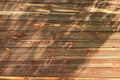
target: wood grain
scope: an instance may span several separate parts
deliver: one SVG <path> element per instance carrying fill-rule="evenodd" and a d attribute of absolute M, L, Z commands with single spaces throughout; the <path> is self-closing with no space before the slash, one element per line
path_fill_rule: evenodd
<path fill-rule="evenodd" d="M 120 7 L 119 0 L 61 0 L 0 0 L 0 79 L 12 79 L 14 80 L 18 77 L 20 77 L 16 80 L 22 80 L 28 76 L 28 80 L 34 80 L 33 76 L 40 79 L 38 80 L 119 80 L 120 76 L 119 72 L 120 70 L 120 14 L 119 9 Z"/>

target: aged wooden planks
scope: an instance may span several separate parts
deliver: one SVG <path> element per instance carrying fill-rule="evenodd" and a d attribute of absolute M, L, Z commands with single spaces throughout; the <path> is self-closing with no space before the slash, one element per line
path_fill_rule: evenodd
<path fill-rule="evenodd" d="M 89 0 L 0 0 L 0 76 L 22 76 L 26 77 L 33 76 L 44 77 L 43 79 L 47 78 L 49 80 L 49 77 L 57 77 L 64 80 L 73 80 L 68 77 L 77 77 L 73 79 L 79 80 L 102 80 L 100 79 L 117 80 L 120 76 L 119 72 L 120 70 L 120 53 L 119 55 L 120 48 L 120 44 L 119 46 L 120 40 L 119 34 L 120 28 L 119 30 L 120 24 L 119 5 L 118 0 Z M 57 80 L 56 78 L 52 80 Z"/>

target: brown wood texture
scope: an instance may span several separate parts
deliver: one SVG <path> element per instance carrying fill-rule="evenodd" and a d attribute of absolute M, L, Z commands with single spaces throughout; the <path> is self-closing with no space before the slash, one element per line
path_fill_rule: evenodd
<path fill-rule="evenodd" d="M 120 22 L 120 5 L 119 0 L 0 0 L 0 79 L 15 80 L 120 80 Z"/>

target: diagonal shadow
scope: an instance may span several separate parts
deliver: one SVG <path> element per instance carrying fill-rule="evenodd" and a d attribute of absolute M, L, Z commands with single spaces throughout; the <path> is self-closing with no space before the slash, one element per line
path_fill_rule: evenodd
<path fill-rule="evenodd" d="M 5 74 L 3 75 L 16 76 L 28 76 L 53 77 L 76 77 L 81 75 L 81 73 L 85 68 L 83 67 L 85 63 L 87 63 L 91 60 L 86 58 L 88 58 L 94 56 L 97 51 L 98 47 L 99 49 L 114 32 L 111 31 L 116 30 L 119 25 L 119 21 L 112 21 L 112 19 L 116 17 L 116 14 L 109 13 L 103 12 L 95 12 L 90 14 L 88 13 L 90 12 L 83 8 L 85 5 L 83 4 L 81 8 L 80 6 L 80 11 L 73 16 L 68 16 L 67 19 L 60 19 L 61 16 L 63 18 L 64 15 L 58 15 L 52 14 L 52 13 L 57 12 L 51 7 L 51 3 L 50 5 L 48 5 L 47 9 L 49 9 L 51 13 L 49 14 L 47 14 L 48 16 L 47 21 L 46 19 L 44 26 L 42 27 L 42 31 L 41 29 L 33 32 L 31 34 L 27 34 L 26 31 L 20 31 L 25 34 L 25 37 L 22 37 L 19 41 L 18 39 L 16 43 L 22 40 L 26 40 L 33 39 L 30 37 L 34 37 L 37 32 L 43 35 L 42 38 L 37 38 L 39 39 L 43 39 L 43 42 L 35 42 L 30 46 L 34 47 L 29 49 L 31 49 L 28 56 L 27 57 L 24 62 L 20 62 L 26 64 L 27 68 L 25 68 L 26 70 L 22 72 L 23 69 L 18 70 L 18 72 L 14 71 L 16 70 L 18 66 L 17 65 L 14 70 L 13 68 L 10 74 Z M 95 8 L 104 9 L 110 4 L 106 2 L 105 3 L 100 0 L 95 0 L 99 2 L 93 2 L 92 6 Z M 26 26 L 27 21 L 18 28 L 20 29 L 24 28 L 25 30 L 29 28 L 28 27 L 39 22 L 39 17 L 35 18 L 34 17 L 35 21 L 34 21 L 29 22 Z M 11 42 L 15 40 L 11 39 L 9 40 L 11 41 L 1 41 L 1 47 L 4 46 L 6 47 L 9 46 L 6 42 Z M 104 33 L 103 29 L 108 30 L 108 34 L 104 37 L 100 37 L 101 33 Z M 46 24 L 59 24 L 60 27 L 54 28 L 51 27 L 55 25 L 50 26 L 46 26 Z M 95 43 L 91 45 L 93 46 L 86 45 L 89 43 L 89 45 L 91 41 L 98 41 L 99 43 L 100 44 Z M 45 43 L 44 38 L 45 39 L 47 40 L 47 44 L 45 44 L 45 47 L 38 47 L 41 45 L 39 44 L 44 45 L 44 44 L 41 43 Z M 94 48 L 96 48 L 96 50 L 95 50 L 91 52 L 89 49 L 89 47 Z M 13 53 L 7 58 L 8 62 L 12 57 L 11 57 Z M 79 10 L 79 6 L 78 4 L 74 4 L 76 8 L 77 7 Z M 26 9 L 26 11 L 30 11 L 32 7 L 30 9 L 30 7 Z M 23 16 L 19 16 L 18 19 L 23 19 Z M 52 20 L 54 16 L 58 20 Z M 37 49 L 41 49 L 41 48 L 45 49 L 41 52 L 42 51 Z M 46 0 L 42 2 L 44 3 L 50 0 Z M 75 74 L 75 72 L 78 70 L 79 73 Z M 92 31 L 90 30 L 94 29 L 97 31 Z M 78 49 L 80 49 L 80 51 L 74 51 Z M 24 66 L 20 65 L 20 69 L 21 68 Z M 64 0 L 63 2 L 67 2 L 68 1 Z M 74 2 L 75 1 L 71 1 L 70 3 Z M 65 25 L 68 25 L 66 28 Z M 44 34 L 47 34 L 45 37 Z M 13 46 L 18 45 L 16 44 Z M 35 51 L 39 50 L 38 51 L 38 52 Z M 35 58 L 38 57 L 38 59 Z M 60 4 L 55 4 L 58 5 Z M 98 28 L 93 28 L 96 27 Z M 23 51 L 26 52 L 28 51 Z"/>

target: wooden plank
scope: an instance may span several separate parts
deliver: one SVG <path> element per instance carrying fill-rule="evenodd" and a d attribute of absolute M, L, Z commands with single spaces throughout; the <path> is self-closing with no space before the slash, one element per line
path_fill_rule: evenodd
<path fill-rule="evenodd" d="M 8 51 L 4 48 L 5 49 L 1 48 L 1 50 L 0 54 L 1 52 L 0 56 L 2 60 L 6 54 L 11 56 L 10 59 L 14 61 L 15 59 L 15 61 L 18 60 L 16 61 L 27 60 L 25 59 L 29 60 L 34 59 L 34 58 L 39 60 L 40 57 L 40 60 L 44 60 L 45 57 L 47 58 L 45 60 L 47 60 L 51 58 L 51 57 L 55 57 L 54 59 L 62 60 L 69 59 L 70 59 L 70 58 L 74 60 L 74 59 L 78 60 L 76 59 L 82 59 L 88 60 L 86 59 L 91 59 L 96 60 L 94 59 L 103 60 L 111 60 L 109 61 L 114 60 L 112 61 L 117 60 L 119 60 L 120 58 L 119 59 L 120 54 L 119 56 L 119 51 L 120 49 L 118 48 L 112 48 L 114 49 L 108 48 L 92 48 L 94 49 L 90 48 L 91 49 L 87 48 L 83 48 L 73 49 L 72 48 L 68 50 L 69 49 L 61 48 L 47 48 L 49 49 L 41 48 L 10 48 L 10 50 Z M 34 55 L 33 53 L 34 50 Z M 83 61 L 85 60 L 81 60 Z M 115 54 L 117 55 L 114 55 Z M 9 58 L 8 59 L 9 61 Z"/>
<path fill-rule="evenodd" d="M 116 56 L 108 56 L 107 57 L 105 56 L 105 57 L 99 57 L 99 56 L 98 57 L 85 57 L 85 56 L 82 56 L 83 57 L 79 56 L 79 57 L 73 56 L 71 57 L 71 56 L 68 56 L 66 57 L 66 56 L 52 56 L 52 57 L 44 57 L 42 56 L 40 57 L 40 55 L 42 55 L 42 54 L 36 54 L 36 55 L 32 55 L 32 53 L 30 54 L 21 53 L 22 54 L 22 56 L 18 54 L 10 56 L 12 57 L 7 59 L 8 60 L 16 61 L 16 60 L 18 61 L 22 59 L 22 60 L 32 60 L 32 59 L 35 59 L 35 60 L 45 60 L 46 62 L 52 59 L 53 59 L 53 62 L 55 59 L 56 61 L 64 61 L 64 60 L 69 59 L 71 58 L 71 61 L 75 59 L 75 61 L 82 59 L 81 61 L 83 61 L 83 62 L 80 63 L 82 63 L 85 64 L 85 62 L 84 61 L 92 59 L 94 60 L 94 59 L 101 59 L 101 60 L 120 60 L 120 57 L 119 56 L 116 57 Z M 7 55 L 10 55 L 10 53 L 8 53 L 8 54 L 6 53 Z M 3 54 L 1 57 L 5 57 Z M 25 54 L 25 56 L 23 56 L 23 54 Z M 4 59 L 4 58 L 1 58 L 1 59 Z M 46 58 L 46 59 L 43 59 Z M 93 54 L 94 55 L 94 54 Z M 49 55 L 48 55 L 49 56 Z M 48 59 L 47 59 L 48 58 Z"/>
<path fill-rule="evenodd" d="M 47 48 L 49 47 L 45 48 L 44 54 L 44 55 L 41 56 L 46 56 L 50 53 L 54 53 L 51 55 L 56 56 L 86 56 L 87 55 L 89 56 L 93 54 L 91 53 L 95 53 L 96 51 L 97 55 L 94 55 L 98 57 L 111 56 L 111 55 L 114 56 L 120 56 L 119 52 L 120 50 L 120 48 L 115 48 L 117 47 L 113 48 L 69 48 L 71 49 L 63 48 Z M 36 53 L 40 53 L 40 51 L 44 50 L 44 48 L 21 48 L 23 47 L 19 48 L 15 47 L 17 48 L 10 48 L 10 52 L 14 53 L 13 54 L 13 55 L 18 54 L 18 55 L 22 54 L 26 53 L 24 54 L 29 54 L 35 49 L 37 49 L 33 52 L 36 54 Z M 8 53 L 9 55 L 9 51 L 8 51 L 4 48 L 0 48 L 0 51 L 1 55 L 5 53 Z M 89 52 L 90 54 L 89 55 L 88 54 Z"/>
<path fill-rule="evenodd" d="M 20 25 L 21 24 L 29 22 L 31 23 L 34 24 L 34 23 L 37 23 L 40 24 L 40 23 L 45 23 L 45 22 L 48 22 L 46 24 L 63 24 L 63 25 L 70 25 L 70 24 L 74 24 L 75 22 L 77 22 L 78 24 L 86 24 L 86 25 L 89 24 L 90 25 L 91 24 L 91 25 L 97 25 L 97 24 L 102 25 L 103 24 L 103 25 L 107 25 L 107 23 L 108 21 L 74 21 L 73 23 L 72 21 L 65 21 L 64 23 L 63 21 L 50 21 L 48 20 L 48 21 L 39 21 L 39 20 L 37 21 L 37 20 L 33 20 L 33 21 L 32 20 L 27 20 L 25 21 L 25 20 L 18 20 L 17 22 L 16 20 L 12 20 L 10 21 L 10 20 L 0 20 L 0 24 L 8 25 L 9 24 L 9 25 L 14 25 L 15 23 L 18 23 Z M 118 23 L 116 21 L 110 21 L 111 24 L 113 24 L 113 23 Z M 119 21 L 118 21 L 119 22 Z M 5 24 L 6 23 L 6 24 Z M 97 26 L 96 26 L 97 27 Z"/>
<path fill-rule="evenodd" d="M 95 2 L 95 0 L 83 0 L 85 1 L 79 0 L 62 0 L 64 1 L 59 0 L 55 1 L 57 0 L 47 0 L 45 1 L 41 0 L 37 1 L 39 0 L 33 0 L 35 1 L 31 0 L 28 1 L 20 0 L 15 1 L 17 0 L 1 0 L 0 2 L 12 2 L 16 3 L 14 2 L 21 3 L 45 3 L 54 4 L 52 3 L 57 4 L 78 4 L 91 3 Z M 103 0 L 100 2 L 105 2 L 113 4 L 120 4 L 116 1 L 114 2 L 111 0 L 109 1 Z"/>
<path fill-rule="evenodd" d="M 63 9 L 63 13 L 66 9 L 69 10 L 77 10 L 81 11 L 82 10 L 86 10 L 84 9 L 90 7 L 94 4 L 92 3 L 83 3 L 73 4 L 75 3 L 71 4 L 56 4 L 42 3 L 16 3 L 15 1 L 13 6 L 13 2 L 0 2 L 0 10 L 3 11 L 35 11 L 46 10 L 44 9 L 55 11 L 55 9 Z M 114 5 L 119 8 L 119 4 L 109 3 L 108 4 L 104 3 L 103 4 L 103 5 L 110 6 L 114 6 Z M 96 5 L 100 5 L 100 3 L 96 3 Z"/>
<path fill-rule="evenodd" d="M 46 67 L 48 66 L 53 67 L 51 66 L 56 67 L 54 66 L 61 67 L 63 65 L 69 67 L 82 66 L 84 68 L 88 67 L 93 68 L 91 67 L 95 68 L 94 67 L 98 68 L 102 67 L 105 68 L 109 67 L 107 68 L 113 68 L 111 67 L 116 68 L 120 68 L 120 63 L 119 65 L 120 61 L 120 60 L 115 59 L 113 60 L 112 58 L 112 61 L 110 57 L 110 59 L 89 59 L 85 58 L 87 59 L 83 59 L 79 58 L 81 59 L 53 59 L 52 58 L 51 63 L 47 63 L 49 59 L 41 59 L 34 61 L 36 60 L 32 60 L 26 59 L 25 61 L 21 60 L 23 61 L 18 60 L 20 61 L 13 59 L 15 60 L 9 59 L 6 61 L 0 61 L 1 64 L 6 63 L 5 65 L 1 66 L 0 67 L 1 68 L 16 68 L 17 65 L 17 68 L 21 68 L 20 67 L 24 68 L 29 67 L 34 63 L 34 65 L 32 66 L 40 67 L 44 66 L 42 65 L 46 63 L 49 65 L 43 65 Z M 66 61 L 65 63 L 63 62 Z"/>
<path fill-rule="evenodd" d="M 18 31 L 22 30 L 26 31 L 24 30 L 28 31 L 26 30 L 35 30 L 46 31 L 50 30 L 49 31 L 57 30 L 56 31 L 60 30 L 61 31 L 119 31 L 119 22 L 111 21 L 110 20 L 110 25 L 108 25 L 108 22 L 98 21 L 92 22 L 94 21 L 85 21 L 87 22 L 83 21 L 79 21 L 77 25 L 75 22 L 66 22 L 66 23 L 61 21 L 57 22 L 40 21 L 10 21 L 0 20 L 0 24 L 1 28 L 0 26 L 0 31 L 3 30 L 18 30 Z M 118 27 L 113 27 L 111 26 L 115 25 Z M 71 28 L 70 30 L 68 29 Z"/>
<path fill-rule="evenodd" d="M 48 60 L 52 58 L 54 59 L 52 60 L 62 60 L 62 61 L 67 59 L 70 60 L 68 59 L 74 60 L 75 58 L 76 63 L 78 59 L 82 61 L 91 59 L 92 60 L 98 59 L 99 60 L 110 60 L 110 61 L 114 60 L 112 61 L 116 60 L 120 60 L 119 50 L 108 48 L 109 50 L 104 51 L 104 49 L 103 51 L 96 48 L 94 49 L 96 50 L 91 51 L 91 50 L 89 51 L 85 48 L 84 47 L 81 51 L 80 49 L 81 49 L 80 47 L 77 51 L 76 49 L 74 50 L 68 49 L 70 50 L 66 49 L 62 48 L 62 49 L 60 48 L 56 49 L 52 48 L 52 51 L 48 51 L 49 49 L 48 50 L 44 48 L 40 49 L 42 48 L 10 48 L 10 51 L 5 50 L 7 49 L 0 50 L 4 52 L 0 52 L 1 54 L 0 53 L 1 60 L 5 58 L 4 57 L 7 55 L 11 55 L 9 56 L 11 57 L 6 60 L 21 61 L 22 59 L 22 61 L 26 60 L 25 61 L 30 59 L 31 61 L 31 59 L 34 60 L 34 59 L 39 60 Z M 101 48 L 103 49 L 105 48 Z M 60 53 L 59 51 L 60 49 Z M 34 51 L 34 55 L 33 53 Z M 115 54 L 117 55 L 114 55 Z M 97 61 L 96 62 L 97 64 Z"/>
<path fill-rule="evenodd" d="M 35 1 L 31 0 L 28 1 L 20 0 L 15 1 L 17 0 L 1 0 L 1 2 L 25 2 L 23 3 L 27 2 L 40 3 L 60 3 L 58 4 L 63 3 L 91 3 L 96 0 L 87 0 L 81 1 L 83 0 L 62 0 L 64 1 L 59 0 L 55 1 L 57 0 L 45 0 L 47 1 L 39 0 L 33 0 Z"/>
<path fill-rule="evenodd" d="M 0 10 L 7 11 L 14 11 L 16 10 L 19 11 L 17 10 L 22 11 L 35 11 L 41 9 L 49 9 L 47 10 L 56 8 L 67 9 L 71 10 L 74 9 L 78 9 L 78 7 L 81 8 L 84 6 L 85 8 L 85 6 L 88 7 L 86 6 L 92 5 L 92 3 L 78 4 L 80 5 L 76 4 L 77 7 L 75 7 L 75 4 L 53 4 L 51 5 L 48 3 L 49 4 L 45 3 L 16 3 L 15 1 L 13 6 L 13 2 L 0 2 L 0 8 L 1 6 Z M 12 7 L 15 6 L 17 7 Z"/>
<path fill-rule="evenodd" d="M 22 36 L 21 39 L 22 40 L 29 40 L 27 39 L 32 40 L 53 40 L 53 37 L 57 37 L 54 39 L 59 40 L 95 40 L 97 39 L 105 41 L 105 40 L 109 38 L 110 39 L 114 40 L 118 40 L 120 39 L 119 36 L 119 32 L 113 33 L 115 32 L 103 32 L 105 31 L 99 32 L 80 32 L 82 31 L 76 32 L 68 32 L 60 31 L 56 32 L 52 31 L 46 31 L 42 32 L 38 31 L 31 31 L 33 32 L 29 31 L 21 31 L 21 33 L 25 35 L 26 36 Z M 3 31 L 0 31 L 1 40 L 5 41 L 11 39 L 9 40 L 14 40 L 18 38 L 15 38 L 17 33 L 18 33 L 20 32 L 13 31 L 5 31 L 7 32 Z M 114 35 L 111 34 L 115 33 L 114 34 Z"/>
<path fill-rule="evenodd" d="M 58 11 L 54 12 L 54 11 L 49 14 L 49 10 L 44 10 L 42 11 L 41 9 L 41 12 L 30 12 L 16 11 L 0 11 L 1 16 L 0 20 L 19 20 L 17 21 L 22 20 L 38 20 L 43 21 L 41 20 L 46 21 L 46 20 L 53 21 L 68 21 L 66 20 L 71 21 L 76 21 L 77 17 L 76 13 L 79 13 L 79 11 L 75 10 L 66 10 L 66 12 L 64 8 L 63 10 L 65 11 L 62 11 L 62 9 L 55 9 Z M 101 21 L 104 19 L 100 19 L 106 14 L 102 13 L 104 14 L 100 13 L 102 14 L 98 13 L 93 13 L 95 14 L 87 12 L 85 13 L 78 14 L 82 16 L 80 20 L 78 21 L 86 21 L 85 19 L 85 18 L 87 15 L 91 15 L 91 18 L 88 20 L 87 21 Z M 108 14 L 110 17 L 106 19 L 103 20 L 106 21 L 119 21 L 118 17 L 120 17 L 120 15 L 115 15 L 117 16 L 113 17 L 113 14 Z M 61 12 L 63 13 L 60 13 Z"/>
<path fill-rule="evenodd" d="M 62 77 L 63 78 L 59 77 L 16 77 L 10 76 L 12 77 L 7 77 L 1 76 L 0 79 L 5 79 L 14 80 L 18 80 L 31 79 L 29 80 L 33 79 L 32 80 L 38 79 L 41 80 L 39 79 L 50 80 L 58 80 L 63 79 L 76 80 L 101 80 L 99 79 L 106 80 L 119 80 L 120 78 L 119 77 L 115 78 L 111 77 L 112 78 L 76 78 L 72 77 L 68 78 Z"/>
<path fill-rule="evenodd" d="M 119 56 L 118 51 L 119 53 L 119 48 L 114 47 L 116 48 L 77 48 L 79 47 L 75 48 L 69 48 L 71 49 L 65 48 L 56 48 L 58 47 L 54 48 L 49 48 L 51 47 L 47 48 L 49 47 L 45 48 L 41 47 L 42 48 L 36 47 L 30 47 L 32 48 L 25 47 L 27 48 L 22 47 L 20 48 L 16 47 L 12 48 L 14 47 L 8 49 L 11 49 L 9 50 L 5 49 L 7 48 L 0 48 L 1 52 L 0 50 L 1 55 L 5 53 L 9 53 L 8 54 L 10 53 L 6 51 L 12 51 L 12 53 L 18 53 L 16 54 L 24 53 L 22 54 L 26 53 L 30 54 L 28 53 L 31 52 L 34 50 L 35 53 L 39 53 L 39 51 L 46 50 L 44 53 L 45 55 L 44 56 L 48 54 L 49 53 L 51 53 L 55 52 L 57 53 L 52 55 L 57 56 L 57 55 L 60 56 L 64 55 L 65 56 L 72 56 L 70 55 L 75 56 L 86 56 L 90 51 L 91 55 L 90 53 L 91 56 L 93 51 L 93 53 L 97 51 L 97 50 L 101 51 L 96 53 L 101 54 L 97 57 L 104 55 L 102 56 L 109 56 L 109 54 L 112 55 L 112 51 L 114 54 L 115 52 L 117 56 Z M 69 52 L 69 54 L 65 53 L 68 52 Z M 60 51 L 60 52 L 57 51 L 61 50 Z M 116 51 L 117 52 L 114 51 L 115 49 Z M 62 51 L 63 53 L 64 54 L 61 53 Z M 49 51 L 50 49 L 50 52 Z"/>
<path fill-rule="evenodd" d="M 86 41 L 82 40 L 84 41 L 55 41 L 57 42 L 53 41 L 50 41 L 45 43 L 44 41 L 38 41 L 40 42 L 36 41 L 38 42 L 23 41 L 24 42 L 20 41 L 9 41 L 5 43 L 5 41 L 0 41 L 6 44 L 2 45 L 1 43 L 0 47 L 5 47 L 3 48 L 7 47 L 11 48 L 12 47 L 25 47 L 23 48 L 30 47 L 56 47 L 60 48 L 64 47 L 68 48 L 77 47 L 79 48 L 84 47 L 84 48 L 91 47 L 92 48 L 93 46 L 93 48 L 106 47 L 104 48 L 108 47 L 106 48 L 120 47 L 119 43 L 120 45 L 120 40 L 107 40 L 107 43 L 103 43 L 106 41 L 104 40 L 100 40 L 102 41 L 96 40 L 91 40 L 93 41 L 90 40 Z M 38 45 L 33 45 L 33 44 L 37 44 Z"/>
<path fill-rule="evenodd" d="M 97 77 L 101 78 L 106 77 L 117 77 L 115 78 L 119 77 L 120 74 L 119 73 L 120 68 L 86 68 L 86 70 L 82 71 L 81 71 L 80 67 L 79 69 L 75 71 L 73 76 L 76 77 L 74 76 L 79 77 L 89 77 L 87 78 L 92 77 Z M 50 67 L 40 72 L 35 73 L 33 74 L 37 74 L 35 75 L 39 77 L 46 76 L 46 77 L 49 76 L 54 77 L 55 76 L 59 77 L 63 76 L 63 77 L 69 75 L 73 74 L 72 73 L 72 70 L 75 70 L 72 68 L 73 69 L 66 67 L 60 72 L 57 71 L 56 67 Z M 17 76 L 18 73 L 19 76 L 23 76 L 27 74 L 24 73 L 24 75 L 22 71 L 26 69 L 27 68 L 7 68 L 9 69 L 4 71 L 4 75 L 6 76 L 11 75 L 11 72 L 9 71 L 9 74 L 8 71 L 9 70 L 14 70 L 12 73 L 12 76 L 15 75 Z M 54 73 L 53 71 L 54 69 Z M 64 72 L 64 75 L 63 74 Z"/>

